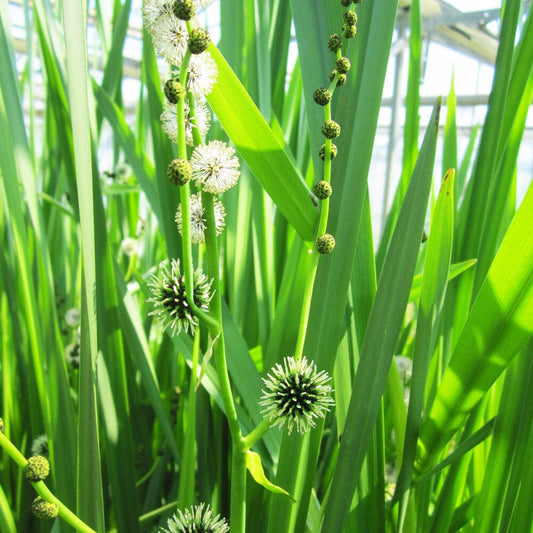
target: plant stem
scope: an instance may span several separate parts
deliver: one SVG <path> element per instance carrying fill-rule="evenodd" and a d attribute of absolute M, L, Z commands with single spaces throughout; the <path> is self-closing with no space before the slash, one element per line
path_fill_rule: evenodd
<path fill-rule="evenodd" d="M 227 420 L 231 435 L 233 447 L 233 453 L 231 487 L 230 524 L 232 533 L 243 533 L 245 529 L 246 503 L 246 469 L 245 456 L 246 450 L 235 407 L 227 366 L 225 350 L 225 344 L 223 332 L 219 267 L 219 255 L 216 231 L 214 208 L 214 198 L 212 194 L 202 192 L 202 204 L 205 211 L 206 225 L 205 236 L 207 269 L 209 276 L 213 278 L 213 284 L 214 296 L 211 302 L 210 308 L 212 316 L 217 320 L 219 329 L 211 334 L 214 338 L 215 334 L 221 333 L 214 346 L 215 363 Z"/>

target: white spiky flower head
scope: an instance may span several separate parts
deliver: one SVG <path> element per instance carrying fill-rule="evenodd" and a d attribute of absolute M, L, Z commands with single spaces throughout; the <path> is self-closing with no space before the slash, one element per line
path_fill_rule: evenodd
<path fill-rule="evenodd" d="M 235 150 L 219 140 L 214 140 L 205 145 L 200 145 L 196 147 L 191 156 L 192 177 L 198 187 L 209 193 L 218 194 L 225 192 L 236 184 L 240 175 L 238 158 L 234 156 Z"/>
<path fill-rule="evenodd" d="M 194 332 L 194 328 L 199 324 L 198 319 L 191 309 L 186 289 L 184 274 L 181 273 L 179 260 L 172 259 L 169 270 L 167 263 L 160 263 L 160 277 L 153 275 L 149 284 L 153 296 L 147 302 L 153 303 L 155 308 L 149 315 L 156 315 L 160 320 L 164 329 L 169 328 L 172 335 L 176 335 L 183 331 L 188 332 L 189 328 Z M 193 273 L 193 300 L 197 307 L 207 312 L 209 308 L 209 303 L 212 298 L 211 283 L 199 268 Z"/>
<path fill-rule="evenodd" d="M 228 533 L 229 527 L 225 519 L 217 515 L 213 516 L 213 512 L 210 507 L 203 503 L 201 504 L 187 508 L 183 511 L 179 510 L 167 521 L 167 525 L 168 529 L 160 529 L 160 533 Z"/>
<path fill-rule="evenodd" d="M 194 117 L 190 117 L 190 108 L 187 100 L 185 103 L 185 127 L 186 143 L 190 146 L 194 146 L 193 137 L 193 129 L 197 126 L 202 140 L 205 139 L 209 129 L 211 116 L 204 99 L 195 100 L 195 110 Z M 167 135 L 173 142 L 177 142 L 177 114 L 175 105 L 166 102 L 164 109 L 160 117 L 162 124 L 162 128 Z M 195 117 L 196 121 L 192 122 Z"/>
<path fill-rule="evenodd" d="M 278 363 L 263 381 L 265 385 L 260 403 L 265 407 L 262 412 L 269 417 L 271 424 L 282 427 L 286 424 L 290 435 L 294 426 L 300 434 L 306 434 L 315 424 L 315 419 L 324 417 L 330 406 L 334 403 L 330 395 L 332 390 L 329 384 L 330 378 L 326 371 L 317 372 L 316 365 L 313 361 L 309 362 L 305 357 L 297 359 L 291 356 L 284 358 L 283 366 Z"/>
<path fill-rule="evenodd" d="M 218 69 L 216 63 L 209 52 L 207 51 L 198 54 L 192 55 L 189 62 L 187 70 L 187 89 L 197 97 L 204 97 L 210 93 L 218 75 Z"/>
<path fill-rule="evenodd" d="M 189 35 L 186 23 L 174 16 L 172 9 L 173 3 L 165 0 L 147 0 L 143 12 L 144 23 L 145 27 L 152 37 L 152 39 L 156 53 L 172 65 L 180 66 L 187 49 Z"/>
<path fill-rule="evenodd" d="M 191 239 L 192 243 L 197 244 L 205 242 L 205 234 L 206 224 L 205 213 L 200 192 L 190 196 Z M 223 205 L 218 199 L 214 199 L 214 210 L 216 233 L 218 235 L 222 232 L 225 226 L 225 210 Z M 178 207 L 175 218 L 180 234 L 182 233 L 182 210 L 181 203 Z"/>

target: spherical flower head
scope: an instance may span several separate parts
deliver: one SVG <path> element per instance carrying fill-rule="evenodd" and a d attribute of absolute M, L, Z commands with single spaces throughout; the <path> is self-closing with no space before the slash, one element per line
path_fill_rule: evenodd
<path fill-rule="evenodd" d="M 317 372 L 314 361 L 308 362 L 305 357 L 297 359 L 291 356 L 284 359 L 283 365 L 277 364 L 263 381 L 265 385 L 260 403 L 266 408 L 262 411 L 269 418 L 272 425 L 278 425 L 282 427 L 286 424 L 290 435 L 294 426 L 300 434 L 306 434 L 315 424 L 315 419 L 324 417 L 333 401 L 329 394 L 333 391 L 329 384 L 330 378 L 326 371 Z"/>
<path fill-rule="evenodd" d="M 194 328 L 199 324 L 198 319 L 192 312 L 186 291 L 185 278 L 181 272 L 179 260 L 172 259 L 169 271 L 168 265 L 163 262 L 160 266 L 160 277 L 152 276 L 149 286 L 153 296 L 147 301 L 154 304 L 155 310 L 148 314 L 158 316 L 162 323 L 164 329 L 169 327 L 172 335 L 176 335 L 183 331 L 188 332 L 189 328 L 194 332 Z M 212 298 L 211 283 L 198 268 L 193 275 L 193 300 L 197 307 L 207 312 L 209 308 L 209 303 Z"/>
<path fill-rule="evenodd" d="M 331 159 L 335 158 L 337 156 L 338 150 L 337 146 L 333 143 L 331 143 L 329 158 Z M 319 156 L 323 162 L 325 159 L 325 143 L 319 150 Z"/>
<path fill-rule="evenodd" d="M 176 17 L 181 20 L 187 21 L 191 19 L 195 14 L 196 8 L 195 4 L 193 0 L 175 0 L 173 7 L 173 12 Z"/>
<path fill-rule="evenodd" d="M 323 124 L 321 129 L 322 133 L 326 138 L 331 139 L 338 137 L 340 134 L 341 129 L 339 124 L 332 120 L 326 120 Z"/>
<path fill-rule="evenodd" d="M 203 503 L 199 505 L 187 508 L 183 511 L 179 510 L 167 521 L 167 525 L 168 529 L 160 529 L 161 533 L 228 533 L 229 527 L 225 519 L 216 514 L 214 517 L 211 508 Z"/>
<path fill-rule="evenodd" d="M 346 57 L 342 57 L 336 60 L 335 65 L 337 71 L 341 74 L 345 74 L 350 71 L 351 65 L 350 60 Z"/>
<path fill-rule="evenodd" d="M 49 462 L 47 458 L 41 455 L 36 455 L 29 458 L 23 470 L 24 476 L 28 481 L 32 482 L 36 482 L 44 480 L 48 475 L 50 471 L 50 466 Z"/>
<path fill-rule="evenodd" d="M 209 52 L 206 51 L 200 54 L 191 56 L 188 66 L 187 86 L 188 90 L 194 94 L 197 98 L 206 96 L 210 93 L 218 75 L 218 69 L 216 64 Z"/>
<path fill-rule="evenodd" d="M 185 132 L 186 142 L 189 146 L 193 146 L 193 128 L 198 128 L 201 138 L 204 139 L 208 132 L 211 118 L 208 108 L 203 100 L 197 100 L 195 103 L 195 117 L 191 117 L 190 108 L 187 101 L 185 101 Z M 177 142 L 177 117 L 176 106 L 166 102 L 164 109 L 160 117 L 163 130 L 173 142 Z M 193 121 L 193 118 L 196 118 L 196 125 Z"/>
<path fill-rule="evenodd" d="M 178 159 L 171 160 L 167 168 L 167 176 L 169 180 L 172 184 L 180 186 L 184 185 L 190 181 L 192 175 L 192 171 L 191 164 L 185 159 Z"/>
<path fill-rule="evenodd" d="M 191 235 L 191 242 L 197 244 L 205 242 L 205 234 L 206 224 L 205 215 L 200 192 L 190 196 Z M 225 210 L 223 205 L 219 200 L 215 199 L 214 202 L 214 210 L 216 233 L 218 235 L 223 231 L 225 224 Z M 182 216 L 181 203 L 178 207 L 175 218 L 180 234 L 182 233 Z"/>
<path fill-rule="evenodd" d="M 38 518 L 43 519 L 49 519 L 57 517 L 59 513 L 59 509 L 57 503 L 50 502 L 45 500 L 39 496 L 32 501 L 32 511 L 34 515 Z"/>
<path fill-rule="evenodd" d="M 75 328 L 79 326 L 80 325 L 81 317 L 81 312 L 79 308 L 69 308 L 65 314 L 65 322 L 67 326 L 71 328 Z"/>
<path fill-rule="evenodd" d="M 168 101 L 172 104 L 177 104 L 179 100 L 183 99 L 186 95 L 186 90 L 177 78 L 171 78 L 165 82 L 164 87 L 164 93 Z"/>
<path fill-rule="evenodd" d="M 210 37 L 208 31 L 202 28 L 193 28 L 189 35 L 188 47 L 191 53 L 196 55 L 204 52 L 207 48 L 210 42 Z"/>
<path fill-rule="evenodd" d="M 335 246 L 335 240 L 333 236 L 329 234 L 324 234 L 319 237 L 316 242 L 316 246 L 317 250 L 320 254 L 327 254 L 331 253 Z"/>
<path fill-rule="evenodd" d="M 327 181 L 321 180 L 314 185 L 313 191 L 318 199 L 323 200 L 330 197 L 332 193 L 332 189 L 331 185 Z"/>
<path fill-rule="evenodd" d="M 47 437 L 44 433 L 35 439 L 32 443 L 31 448 L 31 454 L 34 456 L 40 455 L 49 458 L 49 449 Z"/>
<path fill-rule="evenodd" d="M 235 150 L 219 140 L 209 142 L 207 145 L 198 145 L 191 156 L 192 177 L 197 187 L 201 188 L 205 191 L 214 194 L 219 194 L 225 192 L 236 184 L 240 175 L 238 158 L 234 156 Z"/>
<path fill-rule="evenodd" d="M 341 48 L 342 46 L 342 39 L 340 35 L 336 34 L 333 34 L 329 37 L 328 42 L 328 47 L 330 51 L 335 52 Z"/>
<path fill-rule="evenodd" d="M 349 39 L 354 38 L 357 32 L 357 28 L 355 24 L 354 25 L 348 26 L 346 28 L 344 32 L 344 37 L 347 39 Z"/>
<path fill-rule="evenodd" d="M 344 20 L 346 25 L 349 26 L 353 26 L 357 24 L 358 18 L 357 13 L 354 11 L 346 11 L 343 15 Z"/>
<path fill-rule="evenodd" d="M 332 99 L 332 95 L 328 88 L 321 87 L 314 91 L 313 97 L 314 101 L 319 105 L 324 106 L 328 104 L 331 100 Z"/>
<path fill-rule="evenodd" d="M 341 4 L 345 7 L 349 7 L 352 3 L 353 0 L 341 0 Z"/>
<path fill-rule="evenodd" d="M 162 14 L 153 18 L 152 24 L 145 24 L 152 37 L 153 44 L 157 54 L 173 65 L 180 66 L 187 48 L 189 36 L 186 23 L 173 15 L 172 11 L 168 12 L 168 8 L 161 7 Z M 173 8 L 170 4 L 170 10 Z"/>
<path fill-rule="evenodd" d="M 151 33 L 154 26 L 158 22 L 160 18 L 172 16 L 173 12 L 173 0 L 145 0 L 143 10 L 143 23 L 145 28 Z"/>

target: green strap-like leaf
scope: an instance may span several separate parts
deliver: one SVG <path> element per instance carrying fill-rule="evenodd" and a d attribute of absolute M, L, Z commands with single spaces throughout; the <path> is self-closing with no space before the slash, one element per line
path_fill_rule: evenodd
<path fill-rule="evenodd" d="M 256 177 L 280 210 L 304 240 L 313 241 L 318 214 L 314 206 L 308 189 L 298 171 L 235 74 L 215 46 L 210 44 L 209 51 L 218 65 L 218 75 L 217 82 L 207 99 L 225 130 Z"/>
<path fill-rule="evenodd" d="M 271 492 L 284 495 L 293 501 L 294 500 L 287 491 L 270 482 L 265 475 L 261 461 L 261 457 L 256 453 L 250 450 L 248 450 L 246 454 L 246 466 L 255 481 Z"/>
<path fill-rule="evenodd" d="M 533 185 L 531 185 L 507 232 L 477 297 L 444 375 L 435 400 L 427 420 L 423 426 L 419 443 L 417 466 L 420 472 L 430 467 L 443 448 L 479 401 L 509 364 L 515 355 L 533 334 L 533 234 L 531 230 L 533 223 Z"/>

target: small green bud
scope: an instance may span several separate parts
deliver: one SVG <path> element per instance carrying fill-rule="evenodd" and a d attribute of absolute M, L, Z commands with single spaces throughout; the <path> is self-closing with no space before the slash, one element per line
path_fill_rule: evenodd
<path fill-rule="evenodd" d="M 328 120 L 323 123 L 321 130 L 323 134 L 326 138 L 331 139 L 338 137 L 340 134 L 341 129 L 339 124 L 332 120 Z"/>
<path fill-rule="evenodd" d="M 338 59 L 337 59 L 335 63 L 336 69 L 340 74 L 346 74 L 350 69 L 351 65 L 350 60 L 346 57 L 342 57 Z"/>
<path fill-rule="evenodd" d="M 173 159 L 169 164 L 167 168 L 167 176 L 169 180 L 172 184 L 180 186 L 185 184 L 191 179 L 192 175 L 192 169 L 190 163 L 185 159 Z"/>
<path fill-rule="evenodd" d="M 336 69 L 330 73 L 330 77 L 329 78 L 332 82 L 336 75 L 337 77 L 338 75 L 337 80 L 336 86 L 339 87 L 345 84 L 346 82 L 346 76 L 347 75 L 339 73 Z"/>
<path fill-rule="evenodd" d="M 179 100 L 183 99 L 186 94 L 186 90 L 177 78 L 171 78 L 165 82 L 164 89 L 164 93 L 168 101 L 172 104 L 177 104 Z"/>
<path fill-rule="evenodd" d="M 321 87 L 314 92 L 313 97 L 315 102 L 319 105 L 324 106 L 328 104 L 331 100 L 332 98 L 332 94 L 327 88 Z"/>
<path fill-rule="evenodd" d="M 342 46 L 342 39 L 340 35 L 336 34 L 333 34 L 329 37 L 328 42 L 328 47 L 330 51 L 335 52 L 341 48 Z"/>
<path fill-rule="evenodd" d="M 50 466 L 49 462 L 47 458 L 41 455 L 37 455 L 29 458 L 27 463 L 23 471 L 25 477 L 28 481 L 32 482 L 36 482 L 44 480 L 48 475 L 50 470 Z"/>
<path fill-rule="evenodd" d="M 333 249 L 335 245 L 335 240 L 333 236 L 329 234 L 324 234 L 317 239 L 316 244 L 317 251 L 322 254 L 330 254 Z"/>
<path fill-rule="evenodd" d="M 321 180 L 314 185 L 313 191 L 318 199 L 323 200 L 330 197 L 332 193 L 332 187 L 327 181 Z"/>
<path fill-rule="evenodd" d="M 330 159 L 332 159 L 336 157 L 338 152 L 337 146 L 333 143 L 331 143 L 330 154 Z M 325 159 L 325 143 L 319 150 L 319 156 L 323 162 Z"/>
<path fill-rule="evenodd" d="M 208 31 L 202 28 L 194 28 L 191 32 L 189 36 L 188 47 L 192 54 L 200 54 L 206 50 L 210 42 L 210 37 Z"/>
<path fill-rule="evenodd" d="M 354 11 L 346 11 L 343 16 L 345 22 L 347 26 L 355 26 L 357 22 L 358 18 L 357 13 Z"/>
<path fill-rule="evenodd" d="M 350 39 L 356 36 L 357 29 L 356 25 L 352 25 L 347 27 L 344 33 L 344 37 L 347 39 Z"/>
<path fill-rule="evenodd" d="M 195 14 L 195 5 L 193 0 L 175 0 L 173 7 L 173 11 L 176 17 L 182 20 L 187 21 L 191 19 Z"/>
<path fill-rule="evenodd" d="M 353 0 L 341 0 L 341 4 L 345 7 L 349 7 L 352 3 Z"/>
<path fill-rule="evenodd" d="M 32 501 L 32 511 L 35 516 L 41 519 L 49 519 L 57 517 L 59 513 L 59 509 L 57 504 L 45 500 L 39 496 Z"/>

